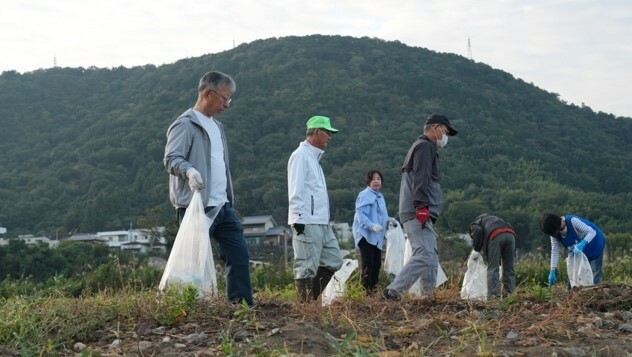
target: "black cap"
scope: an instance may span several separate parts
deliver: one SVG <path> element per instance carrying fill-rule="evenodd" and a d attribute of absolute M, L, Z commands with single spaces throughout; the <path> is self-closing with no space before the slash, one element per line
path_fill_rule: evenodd
<path fill-rule="evenodd" d="M 448 119 L 445 115 L 441 114 L 432 114 L 427 118 L 425 123 L 426 125 L 431 124 L 436 124 L 445 125 L 448 129 L 448 134 L 449 136 L 453 136 L 457 135 L 458 131 L 453 128 L 452 128 Z"/>

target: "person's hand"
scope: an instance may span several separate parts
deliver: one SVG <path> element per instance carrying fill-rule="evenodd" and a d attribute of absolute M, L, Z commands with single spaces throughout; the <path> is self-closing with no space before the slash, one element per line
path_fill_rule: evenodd
<path fill-rule="evenodd" d="M 551 286 L 555 284 L 556 280 L 556 271 L 555 269 L 551 269 L 549 273 L 548 280 L 549 286 Z"/>
<path fill-rule="evenodd" d="M 428 220 L 429 216 L 429 212 L 428 207 L 425 207 L 417 209 L 416 214 L 416 218 L 422 225 Z"/>
<path fill-rule="evenodd" d="M 476 251 L 472 251 L 471 256 L 474 261 L 477 261 L 480 256 L 480 253 Z"/>
<path fill-rule="evenodd" d="M 395 218 L 391 217 L 389 217 L 389 222 L 393 227 L 397 227 L 398 226 L 398 222 Z"/>
<path fill-rule="evenodd" d="M 581 240 L 580 242 L 573 247 L 572 253 L 574 254 L 578 254 L 582 252 L 584 248 L 587 243 L 585 240 Z"/>
<path fill-rule="evenodd" d="M 370 227 L 370 230 L 373 232 L 379 232 L 383 231 L 383 227 L 380 225 L 376 224 L 372 224 Z"/>
<path fill-rule="evenodd" d="M 200 191 L 204 189 L 204 187 L 205 187 L 200 174 L 195 168 L 191 168 L 187 170 L 186 174 L 188 178 L 188 180 L 189 186 L 192 191 Z"/>
<path fill-rule="evenodd" d="M 292 226 L 298 235 L 300 235 L 304 234 L 304 230 L 305 226 L 304 224 L 296 223 L 295 222 Z"/>

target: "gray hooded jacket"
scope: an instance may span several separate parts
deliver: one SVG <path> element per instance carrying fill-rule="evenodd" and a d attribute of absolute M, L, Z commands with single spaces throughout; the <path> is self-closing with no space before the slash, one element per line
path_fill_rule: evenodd
<path fill-rule="evenodd" d="M 225 172 L 215 173 L 211 172 L 211 140 L 199 121 L 193 109 L 188 109 L 172 123 L 167 132 L 167 142 L 163 162 L 166 169 L 169 173 L 169 197 L 171 202 L 176 208 L 187 207 L 193 196 L 188 184 L 187 170 L 192 167 L 199 171 L 205 185 L 211 182 L 211 174 L 217 174 L 227 175 L 227 198 L 233 204 L 233 188 L 229 167 L 228 147 L 223 126 L 218 120 L 214 119 L 220 131 L 224 149 Z M 201 193 L 204 205 L 207 206 L 209 197 L 207 187 Z"/>
<path fill-rule="evenodd" d="M 422 135 L 412 144 L 408 152 L 401 170 L 401 177 L 399 203 L 399 212 L 401 223 L 416 218 L 416 210 L 423 207 L 428 206 L 430 215 L 432 219 L 438 219 L 441 200 L 441 192 L 439 168 L 439 160 L 437 152 L 437 146 L 426 136 Z"/>

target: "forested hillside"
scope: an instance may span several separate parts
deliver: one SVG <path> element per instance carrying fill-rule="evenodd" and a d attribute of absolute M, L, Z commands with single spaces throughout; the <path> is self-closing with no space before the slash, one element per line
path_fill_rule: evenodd
<path fill-rule="evenodd" d="M 164 225 L 174 218 L 167 196 L 167 174 L 162 164 L 166 128 L 178 115 L 195 103 L 197 81 L 204 72 L 216 69 L 234 76 L 238 87 L 230 109 L 220 117 L 227 130 L 238 213 L 242 215 L 272 214 L 279 224 L 285 224 L 287 211 L 286 168 L 287 158 L 304 137 L 305 121 L 314 114 L 327 115 L 340 132 L 333 137 L 322 163 L 327 177 L 333 220 L 351 222 L 356 194 L 364 187 L 363 176 L 371 167 L 381 169 L 385 176 L 384 192 L 391 216 L 397 213 L 399 169 L 409 146 L 421 132 L 423 119 L 432 112 L 446 113 L 460 133 L 441 152 L 445 211 L 438 223 L 443 232 L 463 232 L 474 217 L 484 211 L 503 215 L 518 228 L 520 246 L 527 248 L 547 242 L 537 229 L 537 220 L 543 212 L 576 213 L 593 219 L 608 232 L 632 232 L 632 199 L 632 120 L 560 102 L 558 96 L 483 64 L 458 56 L 376 39 L 333 36 L 310 36 L 260 40 L 220 53 L 178 61 L 169 65 L 111 69 L 55 68 L 23 74 L 4 72 L 0 78 L 0 226 L 8 227 L 8 235 L 121 229 L 140 221 Z"/>

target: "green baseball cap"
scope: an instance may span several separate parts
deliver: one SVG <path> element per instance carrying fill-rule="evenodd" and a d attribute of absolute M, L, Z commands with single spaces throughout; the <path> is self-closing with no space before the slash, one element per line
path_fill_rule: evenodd
<path fill-rule="evenodd" d="M 324 129 L 330 132 L 334 133 L 338 132 L 338 130 L 332 127 L 330 123 L 330 119 L 328 117 L 320 116 L 312 116 L 307 122 L 307 129 Z"/>

